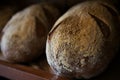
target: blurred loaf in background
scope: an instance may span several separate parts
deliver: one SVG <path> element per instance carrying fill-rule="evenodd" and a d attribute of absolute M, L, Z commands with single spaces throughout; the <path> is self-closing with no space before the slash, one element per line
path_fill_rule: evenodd
<path fill-rule="evenodd" d="M 3 56 L 8 60 L 12 62 L 25 62 L 33 60 L 37 58 L 42 54 L 45 47 L 47 33 L 49 32 L 50 28 L 54 22 L 60 15 L 59 16 L 59 11 L 52 5 L 48 3 L 39 3 L 41 4 L 36 4 L 32 5 L 21 11 L 15 14 L 6 25 L 2 32 L 3 33 L 1 39 L 1 48 Z"/>

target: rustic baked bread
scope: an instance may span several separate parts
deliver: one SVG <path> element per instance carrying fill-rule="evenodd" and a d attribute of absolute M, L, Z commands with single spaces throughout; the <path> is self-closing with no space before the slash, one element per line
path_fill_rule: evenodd
<path fill-rule="evenodd" d="M 46 36 L 48 32 L 54 21 L 58 18 L 59 14 L 59 11 L 54 6 L 49 4 L 50 3 L 39 3 L 41 4 L 36 4 L 31 6 L 27 8 L 22 11 L 21 11 L 14 15 L 10 21 L 7 24 L 3 30 L 3 34 L 1 40 L 1 48 L 3 55 L 8 61 L 15 62 L 27 62 L 32 60 L 35 59 L 41 55 L 43 50 L 44 50 L 46 41 Z"/>
<path fill-rule="evenodd" d="M 117 50 L 119 42 L 119 31 L 118 33 L 119 27 L 118 18 L 118 14 L 115 8 L 110 4 L 105 3 L 98 1 L 88 1 L 77 5 L 73 7 L 69 10 L 61 17 L 59 18 L 49 33 L 47 39 L 46 50 L 47 60 L 49 64 L 56 74 L 62 76 L 72 77 L 79 78 L 90 78 L 95 76 L 101 73 L 108 65 L 111 60 L 114 56 Z"/>

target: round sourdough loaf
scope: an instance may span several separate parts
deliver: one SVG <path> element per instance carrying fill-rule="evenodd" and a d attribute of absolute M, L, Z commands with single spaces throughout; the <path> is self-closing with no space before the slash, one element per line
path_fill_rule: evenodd
<path fill-rule="evenodd" d="M 117 30 L 120 30 L 118 26 L 119 25 L 118 18 L 118 14 L 116 10 L 112 5 L 98 1 L 89 1 L 82 3 L 75 6 L 68 10 L 63 16 L 59 18 L 49 33 L 47 39 L 46 50 L 47 60 L 52 69 L 54 70 L 56 74 L 63 76 L 79 78 L 83 77 L 84 78 L 90 78 L 95 76 L 102 72 L 108 65 L 111 60 L 114 56 L 116 52 L 118 47 L 119 37 L 119 31 Z"/>
<path fill-rule="evenodd" d="M 54 21 L 58 18 L 59 14 L 59 11 L 52 5 L 48 3 L 39 3 L 41 4 L 36 4 L 29 7 L 21 11 L 14 15 L 10 21 L 7 24 L 3 30 L 3 34 L 1 40 L 1 48 L 3 55 L 8 61 L 15 62 L 27 62 L 32 60 L 35 59 L 41 55 L 43 50 L 44 50 L 45 46 L 46 39 L 48 31 L 49 31 L 51 26 L 52 26 Z"/>

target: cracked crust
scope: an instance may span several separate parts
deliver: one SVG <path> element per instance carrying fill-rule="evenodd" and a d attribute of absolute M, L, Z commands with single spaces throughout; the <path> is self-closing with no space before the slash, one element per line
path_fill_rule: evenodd
<path fill-rule="evenodd" d="M 81 4 L 79 4 L 75 6 L 69 10 L 61 17 L 58 20 L 53 27 L 49 33 L 46 46 L 46 53 L 48 62 L 51 67 L 55 72 L 56 74 L 70 77 L 82 78 L 80 77 L 86 78 L 90 78 L 97 75 L 103 71 L 107 66 L 115 54 L 116 50 L 118 47 L 118 40 L 119 42 L 118 35 L 119 35 L 116 31 L 118 30 L 116 30 L 118 26 L 115 25 L 114 21 L 113 21 L 115 17 L 113 16 L 108 8 L 110 5 L 106 4 L 108 3 L 104 3 L 97 1 L 89 1 Z M 107 8 L 100 4 L 104 4 L 107 6 L 108 6 Z M 114 11 L 114 7 L 110 8 Z M 117 15 L 116 11 L 115 12 Z"/>
<path fill-rule="evenodd" d="M 45 47 L 45 45 L 47 34 L 50 28 L 53 23 L 50 24 L 49 22 L 49 18 L 46 16 L 49 14 L 54 16 L 52 20 L 54 21 L 58 18 L 59 14 L 59 12 L 56 8 L 49 4 L 45 3 L 40 3 L 42 4 L 36 4 L 29 7 L 20 12 L 19 12 L 12 17 L 12 18 L 7 24 L 3 30 L 3 33 L 1 41 L 1 49 L 3 54 L 6 59 L 12 62 L 27 62 L 32 60 L 35 59 L 41 55 Z M 48 14 L 45 14 L 46 13 Z M 55 14 L 57 15 L 54 15 Z"/>

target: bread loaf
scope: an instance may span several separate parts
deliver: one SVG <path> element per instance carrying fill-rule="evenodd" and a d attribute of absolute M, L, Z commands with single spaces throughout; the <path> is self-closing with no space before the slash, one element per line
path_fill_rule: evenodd
<path fill-rule="evenodd" d="M 82 3 L 75 6 L 68 10 L 63 16 L 59 18 L 49 33 L 47 39 L 46 50 L 47 60 L 49 64 L 54 71 L 57 75 L 70 77 L 81 78 L 90 78 L 95 76 L 101 73 L 108 65 L 111 60 L 114 56 L 117 50 L 119 42 L 118 23 L 118 14 L 115 8 L 110 4 L 105 3 L 98 1 L 88 1 L 83 3 Z"/>
<path fill-rule="evenodd" d="M 48 32 L 54 21 L 58 18 L 59 14 L 59 11 L 54 6 L 49 4 L 50 3 L 39 3 L 41 4 L 36 4 L 31 6 L 27 8 L 22 11 L 21 11 L 14 15 L 10 21 L 7 24 L 3 30 L 3 34 L 1 40 L 1 48 L 3 55 L 8 61 L 15 62 L 28 62 L 39 57 L 44 49 L 45 48 L 46 36 Z"/>
<path fill-rule="evenodd" d="M 0 6 L 0 33 L 8 21 L 12 16 L 13 15 L 14 15 L 17 10 L 17 7 L 13 6 Z"/>

